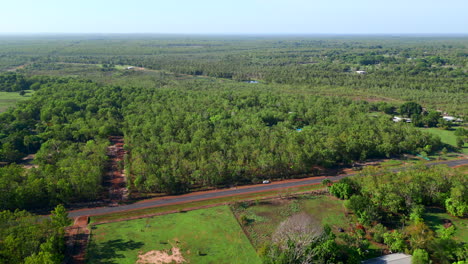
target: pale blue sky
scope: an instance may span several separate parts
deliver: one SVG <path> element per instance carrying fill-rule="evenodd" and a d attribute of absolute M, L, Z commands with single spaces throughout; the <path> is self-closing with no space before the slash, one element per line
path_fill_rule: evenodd
<path fill-rule="evenodd" d="M 243 33 L 254 34 L 262 33 L 267 34 L 311 34 L 318 33 L 340 34 L 435 33 L 468 33 L 468 0 L 307 0 L 237 0 L 233 1 L 211 0 L 7 0 L 1 0 L 0 9 L 0 33 L 189 33 L 208 34 L 212 33 L 235 34 Z"/>

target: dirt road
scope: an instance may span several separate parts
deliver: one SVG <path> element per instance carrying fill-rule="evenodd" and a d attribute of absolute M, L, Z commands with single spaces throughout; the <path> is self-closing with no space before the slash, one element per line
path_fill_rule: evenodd
<path fill-rule="evenodd" d="M 109 194 L 108 201 L 112 206 L 118 205 L 118 202 L 125 201 L 128 199 L 128 191 L 126 187 L 126 180 L 123 168 L 121 168 L 121 163 L 123 160 L 126 153 L 123 147 L 124 145 L 124 140 L 122 136 L 111 136 L 109 139 L 111 143 L 107 150 L 107 154 L 109 158 L 106 170 L 107 172 L 105 176 L 105 186 L 109 190 Z"/>

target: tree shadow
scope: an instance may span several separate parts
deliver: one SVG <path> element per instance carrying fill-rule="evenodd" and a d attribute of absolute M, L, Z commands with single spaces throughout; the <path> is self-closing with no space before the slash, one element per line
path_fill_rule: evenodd
<path fill-rule="evenodd" d="M 132 240 L 125 241 L 122 239 L 117 239 L 111 240 L 105 242 L 99 243 L 90 242 L 89 247 L 88 245 L 87 263 L 94 263 L 115 264 L 117 259 L 125 258 L 125 256 L 119 252 L 122 252 L 128 250 L 133 250 L 141 248 L 145 244 L 141 242 L 136 242 Z"/>
<path fill-rule="evenodd" d="M 423 216 L 424 221 L 426 222 L 428 226 L 434 230 L 436 230 L 438 226 L 443 224 L 444 217 L 436 214 L 440 214 L 445 213 L 445 210 L 441 208 L 435 207 L 427 207 L 426 210 L 425 214 Z"/>

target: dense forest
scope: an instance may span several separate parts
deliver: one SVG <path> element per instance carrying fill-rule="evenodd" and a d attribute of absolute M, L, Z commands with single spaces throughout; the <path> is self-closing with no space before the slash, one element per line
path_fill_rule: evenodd
<path fill-rule="evenodd" d="M 57 206 L 51 213 L 50 218 L 46 218 L 32 214 L 26 211 L 22 211 L 18 210 L 12 211 L 5 210 L 0 212 L 0 263 L 4 264 L 15 263 L 35 264 L 42 263 L 62 263 L 65 257 L 64 228 L 71 223 L 64 206 Z"/>
<path fill-rule="evenodd" d="M 377 117 L 370 115 L 371 110 L 378 110 L 379 104 L 334 97 L 312 96 L 282 93 L 273 86 L 259 86 L 253 91 L 249 85 L 213 83 L 202 80 L 179 82 L 156 89 L 108 86 L 67 78 L 51 78 L 44 82 L 31 99 L 0 115 L 1 160 L 15 163 L 28 153 L 35 153 L 36 168 L 25 170 L 16 164 L 1 168 L 2 209 L 31 208 L 98 199 L 106 157 L 107 136 L 124 135 L 128 152 L 125 165 L 129 173 L 129 189 L 143 193 L 148 192 L 178 193 L 194 188 L 259 182 L 263 178 L 287 178 L 314 172 L 315 165 L 328 167 L 364 160 L 368 158 L 388 157 L 408 152 L 435 151 L 443 146 L 439 139 L 404 123 L 394 123 L 387 116 Z"/>
<path fill-rule="evenodd" d="M 131 191 L 142 193 L 181 193 L 195 188 L 260 182 L 263 178 L 288 178 L 316 172 L 316 168 L 350 164 L 368 159 L 396 156 L 406 153 L 431 153 L 444 147 L 439 138 L 422 132 L 414 126 L 451 128 L 435 107 L 446 107 L 441 111 L 451 111 L 463 117 L 466 95 L 466 38 L 410 38 L 396 39 L 382 37 L 367 38 L 267 37 L 191 38 L 147 35 L 140 38 L 124 38 L 120 36 L 50 37 L 25 38 L 4 36 L 0 49 L 1 70 L 10 71 L 0 74 L 0 90 L 8 92 L 35 91 L 33 97 L 0 115 L 0 160 L 6 164 L 17 163 L 28 154 L 35 154 L 35 169 L 25 170 L 16 164 L 2 168 L 2 209 L 31 208 L 98 199 L 101 190 L 109 135 L 124 135 L 127 153 L 125 167 L 129 174 L 128 184 Z M 413 118 L 413 124 L 393 123 L 388 116 L 396 114 Z M 261 83 L 250 83 L 246 80 L 257 80 Z M 415 101 L 403 103 L 407 98 Z M 360 75 L 356 70 L 367 71 Z"/>

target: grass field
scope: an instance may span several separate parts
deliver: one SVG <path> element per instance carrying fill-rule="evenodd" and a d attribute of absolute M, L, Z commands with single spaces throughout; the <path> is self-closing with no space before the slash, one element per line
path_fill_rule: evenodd
<path fill-rule="evenodd" d="M 10 107 L 14 106 L 18 101 L 20 101 L 28 99 L 32 96 L 32 91 L 28 90 L 26 94 L 24 96 L 20 96 L 18 92 L 0 92 L 0 112 L 4 112 L 5 111 Z"/>
<path fill-rule="evenodd" d="M 309 214 L 324 225 L 327 224 L 336 232 L 339 227 L 346 229 L 348 222 L 345 214 L 345 210 L 342 201 L 329 196 L 321 196 L 305 195 L 296 199 L 280 199 L 264 201 L 248 205 L 237 204 L 234 209 L 236 216 L 239 220 L 244 214 L 247 218 L 249 223 L 243 227 L 256 248 L 261 247 L 265 242 L 271 241 L 271 237 L 277 228 L 279 224 L 293 214 L 301 212 L 305 212 Z"/>
<path fill-rule="evenodd" d="M 432 207 L 427 208 L 423 218 L 428 225 L 435 231 L 439 229 L 443 228 L 444 221 L 442 220 L 446 219 L 450 220 L 456 229 L 454 236 L 454 239 L 461 241 L 468 244 L 468 221 L 466 220 L 454 217 L 448 214 L 443 209 Z"/>
<path fill-rule="evenodd" d="M 440 137 L 443 143 L 448 144 L 454 146 L 456 146 L 456 137 L 454 133 L 454 130 L 445 130 L 437 128 L 422 128 L 422 130 L 431 133 Z M 467 154 L 468 154 L 468 143 L 465 143 L 462 150 L 462 153 Z"/>
<path fill-rule="evenodd" d="M 260 263 L 260 259 L 227 206 L 219 206 L 211 208 L 141 219 L 93 226 L 91 240 L 88 250 L 87 263 L 135 263 L 139 255 L 155 250 L 169 250 L 173 247 L 179 248 L 184 259 L 189 263 Z"/>

